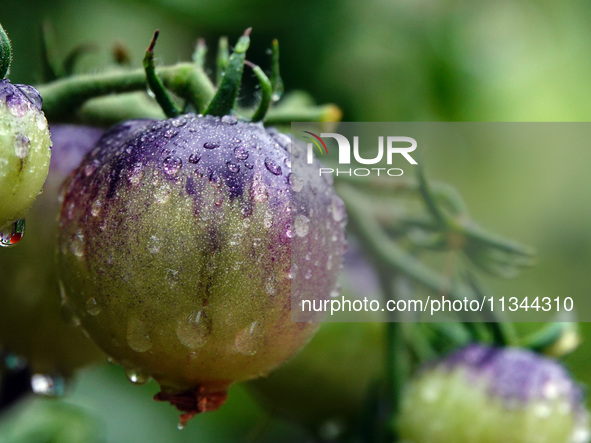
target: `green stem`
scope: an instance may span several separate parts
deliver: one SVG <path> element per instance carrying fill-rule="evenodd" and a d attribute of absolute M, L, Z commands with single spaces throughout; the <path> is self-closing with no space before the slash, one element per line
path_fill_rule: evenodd
<path fill-rule="evenodd" d="M 154 59 L 154 48 L 159 34 L 159 30 L 156 30 L 143 60 L 143 65 L 145 70 L 147 82 L 150 89 L 153 93 L 156 100 L 168 118 L 176 117 L 181 114 L 181 109 L 175 104 L 161 80 L 155 72 Z"/>
<path fill-rule="evenodd" d="M 228 65 L 230 55 L 228 47 L 229 47 L 227 37 L 220 37 L 218 45 L 217 59 L 216 80 L 216 85 L 220 84 L 224 73 Z"/>
<path fill-rule="evenodd" d="M 397 312 L 394 311 L 389 313 L 388 323 L 386 329 L 385 352 L 385 372 L 386 380 L 388 412 L 386 416 L 388 417 L 385 427 L 390 441 L 396 438 L 396 430 L 393 424 L 392 418 L 397 416 L 397 412 L 399 411 L 403 388 L 410 374 L 408 349 L 404 337 L 401 324 Z M 394 278 L 392 272 L 376 263 L 379 279 L 385 300 L 396 300 L 396 295 L 394 289 Z"/>
<path fill-rule="evenodd" d="M 237 43 L 222 77 L 216 93 L 204 113 L 205 115 L 222 116 L 229 114 L 233 110 L 239 90 L 242 76 L 246 53 L 250 43 L 249 37 L 251 29 L 249 27 L 240 38 Z"/>
<path fill-rule="evenodd" d="M 136 70 L 80 75 L 55 81 L 37 87 L 44 100 L 44 111 L 47 118 L 54 121 L 67 120 L 89 99 L 117 93 L 140 91 L 145 91 L 147 86 L 146 74 L 142 68 Z M 192 63 L 181 63 L 176 65 L 162 68 L 157 71 L 164 85 L 181 97 L 193 103 L 198 111 L 203 109 L 214 94 L 214 86 L 203 71 Z"/>
<path fill-rule="evenodd" d="M 207 52 L 207 48 L 206 43 L 204 39 L 201 38 L 197 40 L 196 47 L 192 57 L 193 63 L 195 63 L 198 67 L 203 68 L 205 65 L 205 61 Z"/>
<path fill-rule="evenodd" d="M 271 82 L 273 94 L 273 101 L 278 101 L 283 93 L 284 89 L 284 85 L 282 79 L 280 75 L 279 52 L 279 44 L 277 39 L 274 39 L 272 43 L 272 67 L 270 80 Z"/>
<path fill-rule="evenodd" d="M 0 81 L 6 77 L 12 61 L 12 50 L 10 41 L 6 33 L 0 24 Z"/>
<path fill-rule="evenodd" d="M 419 166 L 417 173 L 419 185 L 419 191 L 422 196 L 427 208 L 438 224 L 442 227 L 448 227 L 449 225 L 448 219 L 437 203 L 435 198 L 426 179 L 423 168 Z"/>
<path fill-rule="evenodd" d="M 260 86 L 261 90 L 261 97 L 258 106 L 256 110 L 250 120 L 254 122 L 262 121 L 266 114 L 269 108 L 272 99 L 273 91 L 271 82 L 259 66 L 255 65 L 249 61 L 245 61 L 245 64 L 251 68 L 256 76 Z"/>

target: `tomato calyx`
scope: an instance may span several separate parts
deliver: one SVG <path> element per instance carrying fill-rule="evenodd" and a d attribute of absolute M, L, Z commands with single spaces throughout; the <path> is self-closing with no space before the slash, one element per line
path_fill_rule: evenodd
<path fill-rule="evenodd" d="M 183 412 L 180 416 L 179 428 L 183 428 L 189 420 L 199 413 L 213 411 L 219 409 L 225 402 L 227 398 L 227 389 L 219 390 L 219 387 L 215 388 L 209 387 L 205 384 L 201 384 L 196 387 L 177 393 L 171 393 L 164 391 L 157 393 L 154 397 L 154 401 L 160 401 L 167 402 L 176 407 L 179 411 Z"/>

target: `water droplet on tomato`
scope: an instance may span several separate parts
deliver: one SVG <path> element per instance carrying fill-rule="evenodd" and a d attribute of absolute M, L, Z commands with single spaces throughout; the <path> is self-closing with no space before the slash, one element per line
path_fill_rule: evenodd
<path fill-rule="evenodd" d="M 151 377 L 146 373 L 140 370 L 136 369 L 129 368 L 125 370 L 126 378 L 132 383 L 137 385 L 141 385 L 145 384 L 150 381 Z"/>
<path fill-rule="evenodd" d="M 182 165 L 182 160 L 176 156 L 172 155 L 167 157 L 166 157 L 163 163 L 163 169 L 165 173 L 171 176 L 175 175 L 178 172 Z"/>
<path fill-rule="evenodd" d="M 178 320 L 175 332 L 177 337 L 182 345 L 190 349 L 197 349 L 205 345 L 211 333 L 211 321 L 203 311 L 200 310 L 191 312 L 188 316 L 184 315 Z"/>
<path fill-rule="evenodd" d="M 297 236 L 301 237 L 305 237 L 308 234 L 309 230 L 309 219 L 305 216 L 300 214 L 295 217 L 294 224 L 295 231 Z"/>
<path fill-rule="evenodd" d="M 152 342 L 145 324 L 142 320 L 136 317 L 132 317 L 128 322 L 127 327 L 127 343 L 132 350 L 140 353 L 149 351 L 152 347 Z"/>
<path fill-rule="evenodd" d="M 275 163 L 275 161 L 267 157 L 264 162 L 266 167 L 272 174 L 277 175 L 281 175 L 282 173 L 281 167 Z"/>
<path fill-rule="evenodd" d="M 264 338 L 264 331 L 257 321 L 255 321 L 238 333 L 235 338 L 235 347 L 238 353 L 249 356 L 255 355 L 262 346 Z"/>
<path fill-rule="evenodd" d="M 32 374 L 30 383 L 32 391 L 36 394 L 46 396 L 55 397 L 59 397 L 64 395 L 66 387 L 66 383 L 63 377 L 58 375 L 38 374 Z"/>
<path fill-rule="evenodd" d="M 21 219 L 16 221 L 12 223 L 6 228 L 0 231 L 0 246 L 5 247 L 11 247 L 17 244 L 21 240 L 24 235 L 25 229 L 25 220 Z"/>
<path fill-rule="evenodd" d="M 89 298 L 86 302 L 86 310 L 90 316 L 96 316 L 101 312 L 101 308 L 96 299 L 96 298 L 92 297 L 94 298 Z"/>

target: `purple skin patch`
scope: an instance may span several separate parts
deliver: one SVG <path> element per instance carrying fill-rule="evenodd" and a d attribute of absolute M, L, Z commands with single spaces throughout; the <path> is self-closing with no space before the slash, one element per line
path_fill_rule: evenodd
<path fill-rule="evenodd" d="M 453 353 L 439 363 L 436 367 L 444 367 L 450 370 L 462 368 L 468 372 L 475 379 L 485 379 L 490 396 L 499 397 L 506 403 L 511 405 L 516 399 L 522 403 L 539 400 L 550 400 L 558 397 L 568 399 L 574 410 L 578 412 L 583 412 L 583 390 L 572 378 L 565 368 L 555 361 L 537 354 L 529 350 L 516 348 L 503 348 L 491 347 L 478 344 L 472 344 Z"/>
<path fill-rule="evenodd" d="M 120 184 L 121 177 L 135 168 L 142 168 L 148 164 L 158 164 L 162 169 L 164 178 L 172 182 L 185 181 L 184 186 L 190 196 L 196 194 L 195 183 L 197 178 L 206 177 L 212 182 L 224 183 L 231 198 L 241 197 L 246 186 L 251 184 L 256 171 L 251 168 L 255 161 L 265 165 L 267 172 L 263 177 L 265 184 L 280 187 L 286 187 L 287 176 L 281 168 L 289 154 L 286 150 L 270 146 L 269 135 L 275 136 L 271 129 L 268 133 L 262 126 L 256 129 L 244 122 L 221 123 L 219 119 L 212 117 L 198 118 L 189 114 L 170 121 L 159 121 L 139 120 L 127 122 L 116 126 L 107 132 L 97 146 L 102 146 L 98 152 L 92 152 L 92 160 L 101 165 L 110 164 L 107 198 L 111 198 Z M 198 146 L 197 150 L 188 148 Z"/>

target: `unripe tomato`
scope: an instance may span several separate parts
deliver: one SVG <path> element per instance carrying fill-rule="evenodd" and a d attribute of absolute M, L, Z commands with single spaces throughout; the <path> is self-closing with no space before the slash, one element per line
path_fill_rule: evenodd
<path fill-rule="evenodd" d="M 304 185 L 292 188 L 289 138 L 257 124 L 239 122 L 234 118 L 187 115 L 160 122 L 147 122 L 130 130 L 128 122 L 116 127 L 103 136 L 66 185 L 60 218 L 59 259 L 66 302 L 92 339 L 127 370 L 130 378 L 136 382 L 154 378 L 163 390 L 156 398 L 170 401 L 190 416 L 199 411 L 215 409 L 222 403 L 230 383 L 256 378 L 277 367 L 305 344 L 317 328 L 315 323 L 291 321 L 290 302 L 293 285 L 300 294 L 327 298 L 335 287 L 345 242 L 343 217 L 331 217 L 331 204 L 337 198 L 331 185 L 311 172 Z M 297 278 L 292 273 L 292 254 L 305 254 L 308 269 L 299 269 Z M 292 249 L 294 235 L 303 238 L 297 251 Z M 300 227 L 292 229 L 293 219 Z"/>
<path fill-rule="evenodd" d="M 0 230 L 5 231 L 11 224 L 23 217 L 41 190 L 48 172 L 51 152 L 50 148 L 51 144 L 47 121 L 41 109 L 41 98 L 36 90 L 28 85 L 11 84 L 8 79 L 0 80 Z M 17 233 L 19 237 L 11 238 L 10 234 L 1 236 L 0 240 L 3 246 L 18 242 L 21 234 Z"/>
<path fill-rule="evenodd" d="M 560 364 L 555 361 L 527 350 L 514 348 L 493 348 L 481 345 L 471 345 L 424 369 L 410 384 L 404 395 L 399 423 L 401 441 L 417 443 L 469 442 L 490 443 L 504 442 L 519 443 L 582 443 L 590 441 L 588 414 L 585 408 L 582 390 Z"/>
<path fill-rule="evenodd" d="M 85 127 L 52 125 L 53 153 L 48 177 L 43 191 L 27 215 L 28 231 L 26 240 L 19 243 L 18 247 L 0 250 L 0 267 L 4 270 L 2 282 L 2 295 L 0 299 L 0 347 L 7 351 L 25 357 L 32 373 L 68 375 L 81 366 L 105 358 L 104 354 L 76 328 L 63 321 L 55 257 L 59 189 L 65 178 L 78 164 L 102 133 L 99 129 Z"/>

